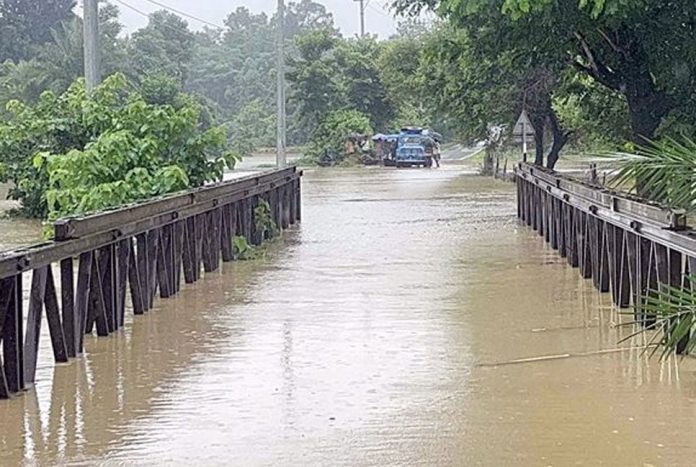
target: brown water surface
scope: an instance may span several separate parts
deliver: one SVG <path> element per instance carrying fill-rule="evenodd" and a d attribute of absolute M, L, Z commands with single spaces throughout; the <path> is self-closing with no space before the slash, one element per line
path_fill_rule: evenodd
<path fill-rule="evenodd" d="M 88 338 L 85 358 L 54 369 L 47 336 L 43 337 L 36 389 L 0 405 L 0 464 L 151 465 L 510 465 L 528 466 L 564 465 L 689 465 L 696 452 L 696 382 L 694 361 L 650 361 L 638 349 L 618 350 L 617 312 L 533 233 L 516 222 L 513 186 L 468 174 L 455 164 L 441 170 L 335 169 L 307 171 L 304 183 L 304 221 L 257 263 L 233 263 L 183 291 L 178 299 L 161 301 L 151 314 L 130 320 L 122 334 L 104 339 Z"/>

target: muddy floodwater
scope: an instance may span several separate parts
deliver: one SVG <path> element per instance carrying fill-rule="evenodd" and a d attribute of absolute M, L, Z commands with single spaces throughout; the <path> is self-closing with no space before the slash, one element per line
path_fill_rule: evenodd
<path fill-rule="evenodd" d="M 159 301 L 156 309 L 144 317 L 130 318 L 120 336 L 88 339 L 85 358 L 54 368 L 48 335 L 43 336 L 36 388 L 8 402 L 0 402 L 0 465 L 271 465 L 634 466 L 693 465 L 696 454 L 696 366 L 693 360 L 651 360 L 632 342 L 617 344 L 628 331 L 614 327 L 620 318 L 617 311 L 537 236 L 517 222 L 513 185 L 475 176 L 455 162 L 440 170 L 340 169 L 307 170 L 304 181 L 303 223 L 270 249 L 263 261 L 233 263 L 183 291 L 178 299 Z M 27 231 L 2 224 L 2 238 L 21 239 Z"/>

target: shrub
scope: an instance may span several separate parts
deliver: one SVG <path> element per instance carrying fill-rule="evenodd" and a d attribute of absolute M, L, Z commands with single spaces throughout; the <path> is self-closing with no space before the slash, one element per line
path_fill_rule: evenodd
<path fill-rule="evenodd" d="M 130 87 L 122 75 L 117 74 L 108 78 L 88 97 L 82 80 L 78 80 L 61 96 L 46 91 L 36 105 L 29 105 L 14 101 L 7 104 L 11 117 L 0 125 L 0 181 L 14 183 L 9 197 L 21 201 L 21 212 L 27 216 L 54 219 L 65 215 L 81 214 L 151 197 L 220 179 L 226 166 L 234 166 L 237 157 L 226 151 L 226 134 L 221 127 L 204 128 L 201 123 L 202 107 L 194 98 L 183 94 L 162 93 L 160 97 L 168 95 L 174 102 L 148 102 L 137 90 Z"/>

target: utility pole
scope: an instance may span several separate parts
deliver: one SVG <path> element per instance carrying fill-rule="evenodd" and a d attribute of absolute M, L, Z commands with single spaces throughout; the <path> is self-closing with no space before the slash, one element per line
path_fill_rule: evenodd
<path fill-rule="evenodd" d="M 98 0 L 84 0 L 83 24 L 84 28 L 83 32 L 84 36 L 84 72 L 87 92 L 91 93 L 101 80 L 100 71 L 99 42 Z"/>
<path fill-rule="evenodd" d="M 361 38 L 365 36 L 365 0 L 356 0 L 354 1 L 359 2 L 360 6 L 360 36 Z"/>
<path fill-rule="evenodd" d="M 282 168 L 287 165 L 286 150 L 286 105 L 285 68 L 284 41 L 285 40 L 284 5 L 284 0 L 278 0 L 277 23 L 277 101 L 277 141 L 276 164 L 278 168 Z"/>

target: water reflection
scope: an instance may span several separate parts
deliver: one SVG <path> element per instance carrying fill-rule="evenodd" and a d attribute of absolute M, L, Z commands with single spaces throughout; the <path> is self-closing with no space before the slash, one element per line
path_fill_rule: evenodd
<path fill-rule="evenodd" d="M 276 465 L 575 465 L 684 465 L 694 450 L 696 384 L 693 361 L 653 361 L 632 342 L 617 344 L 631 329 L 617 328 L 619 313 L 537 236 L 516 222 L 513 186 L 465 174 L 457 165 L 441 170 L 317 170 L 306 174 L 303 223 L 257 264 L 237 263 L 187 289 L 178 300 L 159 302 L 159 309 L 128 324 L 122 334 L 108 339 L 90 339 L 86 358 L 54 369 L 49 348 L 42 347 L 37 389 L 0 406 L 0 464 L 91 464 L 104 461 L 117 464 Z"/>

